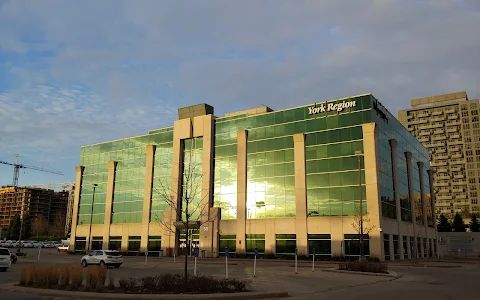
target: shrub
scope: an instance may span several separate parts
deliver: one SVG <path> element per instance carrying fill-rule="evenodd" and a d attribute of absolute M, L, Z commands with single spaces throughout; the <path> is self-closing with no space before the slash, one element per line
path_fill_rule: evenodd
<path fill-rule="evenodd" d="M 24 267 L 20 269 L 20 275 L 19 284 L 23 286 L 28 286 L 29 284 L 28 273 L 27 268 Z"/>
<path fill-rule="evenodd" d="M 50 288 L 57 286 L 59 282 L 59 272 L 57 267 L 53 266 L 45 266 L 44 269 L 45 275 L 46 275 L 44 280 L 45 284 L 45 287 Z"/>
<path fill-rule="evenodd" d="M 339 264 L 339 269 L 341 270 L 356 271 L 362 272 L 383 273 L 388 273 L 387 269 L 388 269 L 386 263 L 376 262 L 370 262 L 366 261 L 362 262 L 356 261 L 351 261 Z"/>
<path fill-rule="evenodd" d="M 69 276 L 71 280 L 71 284 L 70 287 L 74 290 L 78 290 L 82 287 L 83 279 L 83 268 L 80 266 L 70 266 L 69 271 Z"/>
<path fill-rule="evenodd" d="M 120 279 L 119 282 L 120 288 L 125 291 L 130 292 L 134 292 L 138 289 L 137 287 L 138 283 L 138 279 L 136 278 L 128 278 L 124 279 Z"/>
<path fill-rule="evenodd" d="M 69 286 L 70 282 L 70 266 L 66 265 L 62 265 L 60 268 L 60 279 L 59 284 L 60 288 L 66 287 Z"/>
<path fill-rule="evenodd" d="M 107 275 L 107 269 L 102 267 L 95 266 L 93 267 L 94 266 L 85 269 L 85 279 L 86 283 L 85 288 L 86 290 L 95 291 L 101 291 L 105 286 L 106 279 Z"/>
<path fill-rule="evenodd" d="M 115 288 L 115 278 L 113 274 L 113 272 L 109 272 L 107 289 L 110 290 L 114 290 Z"/>

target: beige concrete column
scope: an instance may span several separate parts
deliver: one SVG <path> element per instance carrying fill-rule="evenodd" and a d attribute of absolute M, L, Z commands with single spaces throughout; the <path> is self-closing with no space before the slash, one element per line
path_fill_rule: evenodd
<path fill-rule="evenodd" d="M 424 167 L 424 163 L 420 161 L 417 164 L 419 171 L 420 184 L 421 196 L 422 209 L 424 225 L 425 234 L 425 238 L 428 239 L 428 226 L 426 210 L 425 187 L 424 176 L 423 172 Z M 429 249 L 429 245 L 427 242 L 427 246 L 426 253 L 428 254 Z"/>
<path fill-rule="evenodd" d="M 430 199 L 432 208 L 432 215 L 434 226 L 435 235 L 433 238 L 436 240 L 431 242 L 435 243 L 436 242 L 435 246 L 437 250 L 436 254 L 433 247 L 432 251 L 433 255 L 438 257 L 438 234 L 436 226 L 436 209 L 435 205 L 436 201 L 436 195 L 434 189 L 433 180 L 434 174 L 434 170 L 431 169 L 427 170 L 427 171 L 429 179 L 430 189 Z"/>
<path fill-rule="evenodd" d="M 146 145 L 146 167 L 145 171 L 144 192 L 142 219 L 141 241 L 140 248 L 140 252 L 148 251 L 148 246 L 149 228 L 150 218 L 151 204 L 153 183 L 154 167 L 154 162 L 156 146 L 154 145 Z"/>
<path fill-rule="evenodd" d="M 414 240 L 414 244 L 413 246 L 415 250 L 414 256 L 418 256 L 418 251 L 416 226 L 416 219 L 415 204 L 413 196 L 413 186 L 412 165 L 412 153 L 410 152 L 405 152 L 406 161 L 407 167 L 407 176 L 408 188 L 409 192 L 408 193 L 411 206 L 412 221 Z M 414 258 L 416 257 L 412 257 L 410 258 Z"/>
<path fill-rule="evenodd" d="M 105 208 L 103 236 L 103 249 L 108 249 L 109 242 L 112 211 L 113 207 L 114 189 L 115 180 L 117 161 L 108 161 L 108 168 L 106 198 Z"/>
<path fill-rule="evenodd" d="M 398 171 L 397 148 L 397 141 L 394 139 L 390 139 L 389 142 L 391 150 L 392 172 L 393 181 L 394 197 L 395 202 L 396 206 L 396 218 L 398 227 L 397 228 L 397 233 L 400 241 L 402 241 L 401 229 L 400 225 L 401 221 L 401 206 L 399 194 L 398 189 Z M 403 247 L 399 247 L 400 259 L 403 260 L 403 256 L 404 252 Z"/>
<path fill-rule="evenodd" d="M 299 256 L 308 256 L 308 252 L 307 215 L 306 179 L 305 140 L 305 134 L 303 133 L 293 134 L 294 144 L 294 156 L 295 178 L 296 211 L 296 241 Z"/>
<path fill-rule="evenodd" d="M 69 249 L 70 251 L 74 251 L 75 240 L 76 236 L 76 231 L 78 220 L 78 215 L 80 196 L 82 189 L 82 183 L 84 168 L 83 166 L 77 166 L 76 169 L 75 193 L 74 196 L 74 203 L 72 215 L 71 236 L 71 240 L 69 245 Z"/>
<path fill-rule="evenodd" d="M 176 209 L 181 209 L 182 200 L 181 189 L 183 173 L 182 175 L 184 156 L 184 139 L 188 139 L 192 138 L 193 132 L 192 122 L 189 118 L 187 119 L 176 120 L 174 123 L 173 144 L 172 163 L 171 191 L 171 195 L 173 203 L 176 203 L 175 206 L 170 208 L 171 212 L 171 223 L 170 228 L 166 228 L 166 231 L 174 231 L 175 239 L 172 239 L 173 245 L 170 246 L 176 254 L 179 243 L 179 230 L 175 227 L 175 222 L 180 220 L 181 215 Z"/>
<path fill-rule="evenodd" d="M 246 250 L 246 208 L 247 186 L 247 130 L 238 130 L 237 133 L 237 208 L 236 231 L 236 236 L 237 240 L 236 245 L 236 254 L 245 254 Z"/>
<path fill-rule="evenodd" d="M 377 257 L 382 260 L 385 260 L 384 256 L 381 227 L 381 206 L 379 192 L 379 185 L 377 159 L 377 141 L 376 124 L 374 122 L 362 124 L 363 138 L 364 156 L 366 191 L 367 211 L 370 221 L 369 226 L 375 226 L 375 229 L 370 232 L 370 255 Z"/>
<path fill-rule="evenodd" d="M 202 115 L 194 118 L 193 127 L 193 137 L 203 137 L 202 164 L 202 178 L 201 201 L 201 221 L 199 247 L 204 250 L 207 257 L 213 257 L 216 252 L 216 248 L 214 248 L 214 242 L 216 235 L 214 229 L 214 220 L 217 216 L 217 213 L 212 213 L 213 207 L 213 162 L 214 140 L 214 122 L 213 115 Z"/>

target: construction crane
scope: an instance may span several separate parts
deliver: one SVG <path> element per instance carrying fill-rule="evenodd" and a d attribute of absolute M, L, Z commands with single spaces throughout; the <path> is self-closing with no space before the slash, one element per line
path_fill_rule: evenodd
<path fill-rule="evenodd" d="M 3 162 L 5 161 L 0 161 L 0 164 L 2 164 L 14 166 L 13 182 L 13 186 L 16 187 L 18 186 L 19 171 L 21 168 L 25 169 L 29 169 L 46 172 L 55 174 L 60 175 L 64 175 L 63 173 L 55 170 L 47 169 L 43 167 L 30 166 L 28 165 L 20 164 L 18 161 L 18 154 L 15 154 L 15 163 Z"/>
<path fill-rule="evenodd" d="M 47 169 L 43 167 L 30 166 L 28 165 L 20 164 L 18 161 L 19 155 L 15 153 L 15 163 L 3 162 L 5 161 L 0 161 L 0 164 L 10 165 L 14 167 L 13 182 L 13 186 L 15 189 L 18 185 L 19 171 L 21 168 L 24 169 L 30 169 L 60 175 L 64 175 L 63 173 L 55 170 Z M 23 215 L 24 207 L 23 198 L 22 200 L 20 218 L 20 229 L 17 252 L 20 252 L 21 243 L 21 239 L 23 224 Z M 16 196 L 17 195 L 15 191 L 15 198 Z"/>

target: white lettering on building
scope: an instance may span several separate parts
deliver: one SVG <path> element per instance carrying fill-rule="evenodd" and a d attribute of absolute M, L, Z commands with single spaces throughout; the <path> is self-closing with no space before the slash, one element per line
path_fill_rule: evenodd
<path fill-rule="evenodd" d="M 347 108 L 356 107 L 356 101 L 344 101 L 340 103 L 329 103 L 328 105 L 322 104 L 319 106 L 313 106 L 308 108 L 309 112 L 309 115 L 321 113 L 331 111 L 336 111 L 340 112 L 345 109 Z"/>

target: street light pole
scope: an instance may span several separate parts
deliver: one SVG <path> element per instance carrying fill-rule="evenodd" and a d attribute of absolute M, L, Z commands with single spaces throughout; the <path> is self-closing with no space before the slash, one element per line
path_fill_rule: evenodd
<path fill-rule="evenodd" d="M 92 200 L 91 211 L 89 229 L 88 242 L 86 246 L 87 246 L 87 252 L 86 250 L 87 255 L 91 250 L 92 242 L 91 232 L 92 234 L 93 211 L 94 213 L 94 201 L 96 186 L 97 188 L 98 184 L 93 184 L 93 189 Z"/>
<path fill-rule="evenodd" d="M 364 253 L 363 232 L 363 217 L 362 188 L 361 164 L 361 157 L 365 155 L 359 150 L 355 151 L 355 153 L 357 157 L 358 164 L 359 186 L 359 193 L 360 199 L 359 203 L 360 221 L 360 236 L 359 240 L 360 244 L 360 261 L 364 261 Z"/>

